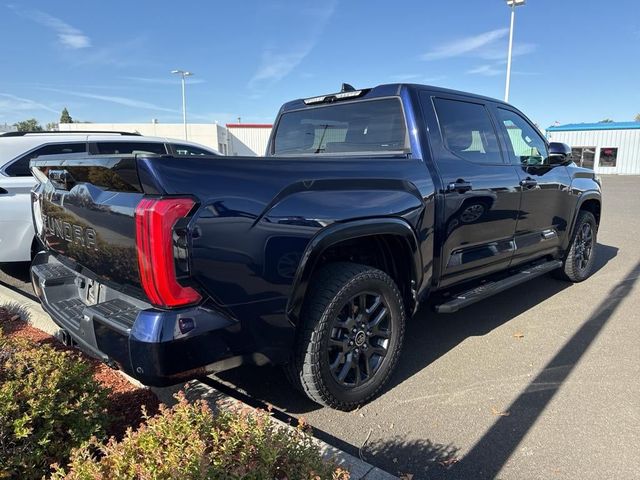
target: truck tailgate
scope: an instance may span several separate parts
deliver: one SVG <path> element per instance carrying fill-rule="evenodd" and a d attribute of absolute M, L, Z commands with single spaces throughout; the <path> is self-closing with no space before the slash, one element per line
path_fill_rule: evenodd
<path fill-rule="evenodd" d="M 140 291 L 140 283 L 136 246 L 135 208 L 142 198 L 143 192 L 139 180 L 134 156 L 112 157 L 96 156 L 92 158 L 69 155 L 44 157 L 32 161 L 32 171 L 40 183 L 32 193 L 34 222 L 38 236 L 49 249 L 86 268 L 105 281 Z"/>

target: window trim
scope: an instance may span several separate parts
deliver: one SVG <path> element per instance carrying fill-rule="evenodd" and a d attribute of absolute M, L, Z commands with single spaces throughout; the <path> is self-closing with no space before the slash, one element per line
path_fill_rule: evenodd
<path fill-rule="evenodd" d="M 510 141 L 506 127 L 500 119 L 499 112 L 496 111 L 496 121 L 498 122 L 502 137 L 503 137 L 507 151 L 507 154 L 512 165 L 522 167 L 531 167 L 534 165 L 523 165 L 516 157 L 513 148 L 509 149 Z M 496 105 L 496 110 L 502 110 L 513 113 L 523 119 L 528 124 L 544 143 L 547 153 L 547 159 L 549 156 L 549 141 L 531 121 L 521 112 L 516 109 L 501 105 Z M 550 165 L 539 165 L 543 167 L 550 167 Z"/>
<path fill-rule="evenodd" d="M 460 160 L 471 163 L 475 165 L 485 165 L 492 166 L 511 165 L 510 161 L 505 161 L 505 157 L 500 140 L 500 135 L 497 130 L 494 117 L 490 107 L 491 103 L 482 101 L 474 97 L 460 97 L 453 95 L 435 95 L 431 94 L 431 104 L 435 118 L 442 147 Z M 501 162 L 476 162 L 462 157 L 448 147 L 448 143 L 444 137 L 441 121 L 439 117 L 435 101 L 438 99 L 455 101 L 481 106 L 486 113 L 495 136 L 497 149 L 500 155 Z"/>
<path fill-rule="evenodd" d="M 20 178 L 15 176 L 9 175 L 6 171 L 9 167 L 18 162 L 35 151 L 47 146 L 53 145 L 64 144 L 62 145 L 71 144 L 84 144 L 85 148 L 84 153 L 88 153 L 88 142 L 85 140 L 82 141 L 48 142 L 40 144 L 21 154 L 9 161 L 0 169 L 0 174 L 4 175 L 11 178 Z"/>
<path fill-rule="evenodd" d="M 405 130 L 405 136 L 404 141 L 405 147 L 402 151 L 376 152 L 342 152 L 310 154 L 293 154 L 289 156 L 301 156 L 321 159 L 325 158 L 330 159 L 337 156 L 346 156 L 355 157 L 359 156 L 384 157 L 390 157 L 388 156 L 407 158 L 411 157 L 412 153 L 411 148 L 411 140 L 409 134 L 409 129 L 405 107 L 402 97 L 398 95 L 387 95 L 377 97 L 351 100 L 334 103 L 327 103 L 287 110 L 280 113 L 270 135 L 268 156 L 287 156 L 285 155 L 275 155 L 275 140 L 282 118 L 285 114 L 321 108 L 327 108 L 333 106 L 361 103 L 389 99 L 394 99 L 400 104 Z"/>

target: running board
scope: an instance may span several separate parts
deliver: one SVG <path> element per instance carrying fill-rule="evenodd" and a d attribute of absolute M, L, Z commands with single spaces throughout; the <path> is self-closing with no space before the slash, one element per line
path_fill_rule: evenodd
<path fill-rule="evenodd" d="M 460 309 L 532 279 L 541 275 L 545 274 L 562 266 L 562 262 L 558 260 L 554 260 L 523 269 L 512 275 L 501 280 L 486 283 L 457 295 L 453 298 L 444 303 L 435 306 L 434 308 L 437 313 L 454 313 Z"/>

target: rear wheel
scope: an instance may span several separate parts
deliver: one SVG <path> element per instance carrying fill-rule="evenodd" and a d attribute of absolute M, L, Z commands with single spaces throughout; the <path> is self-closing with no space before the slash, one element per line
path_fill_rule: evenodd
<path fill-rule="evenodd" d="M 569 250 L 565 259 L 562 267 L 558 272 L 561 278 L 574 282 L 580 282 L 588 278 L 593 272 L 595 261 L 595 255 L 597 240 L 597 223 L 595 217 L 591 212 L 583 210 L 579 213 Z"/>
<path fill-rule="evenodd" d="M 289 366 L 289 373 L 293 383 L 315 402 L 337 409 L 350 410 L 368 401 L 379 393 L 396 366 L 402 345 L 405 325 L 405 315 L 401 295 L 393 280 L 383 271 L 364 265 L 349 263 L 335 263 L 325 267 L 313 277 L 301 318 L 302 323 L 295 354 Z"/>

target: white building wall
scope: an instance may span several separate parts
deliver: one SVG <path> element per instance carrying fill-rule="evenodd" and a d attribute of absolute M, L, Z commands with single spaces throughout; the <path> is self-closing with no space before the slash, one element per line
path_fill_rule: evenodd
<path fill-rule="evenodd" d="M 64 131 L 86 130 L 89 131 L 122 131 L 135 133 L 135 132 L 148 136 L 164 137 L 179 140 L 184 140 L 184 127 L 183 123 L 175 124 L 149 123 L 73 123 L 71 124 L 59 124 L 59 130 Z M 187 132 L 189 141 L 198 143 L 215 149 L 220 151 L 219 131 L 225 129 L 216 124 L 213 123 L 209 124 L 187 124 Z"/>
<path fill-rule="evenodd" d="M 272 129 L 272 125 L 252 125 L 233 124 L 227 125 L 228 137 L 228 143 L 229 155 L 236 155 L 261 156 L 265 155 L 266 150 L 270 134 Z"/>
<path fill-rule="evenodd" d="M 565 143 L 572 147 L 596 147 L 595 162 L 594 168 L 595 172 L 603 174 L 627 174 L 640 175 L 640 129 L 614 129 L 606 130 L 546 131 L 549 141 Z M 616 167 L 599 167 L 600 152 L 602 148 L 618 148 Z"/>
<path fill-rule="evenodd" d="M 187 125 L 188 140 L 213 148 L 222 154 L 227 155 L 260 156 L 264 155 L 272 128 L 271 125 L 241 124 L 231 124 L 227 127 L 216 124 L 196 124 L 192 123 Z M 75 131 L 79 130 L 94 131 L 120 131 L 136 133 L 147 136 L 164 137 L 179 140 L 184 139 L 184 124 L 140 123 L 72 123 L 72 124 L 59 124 L 60 131 Z"/>

